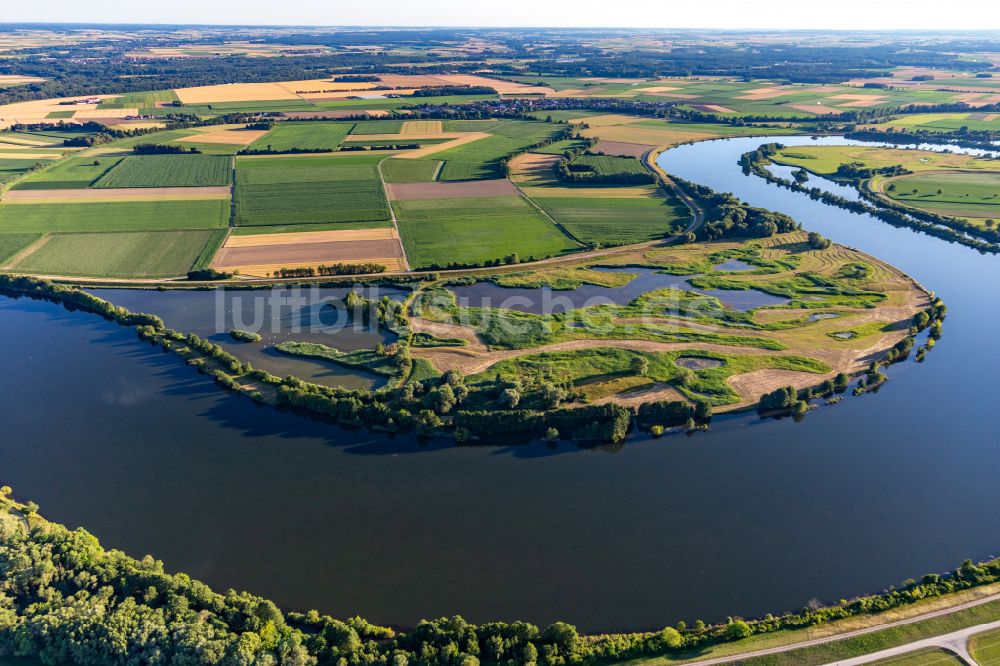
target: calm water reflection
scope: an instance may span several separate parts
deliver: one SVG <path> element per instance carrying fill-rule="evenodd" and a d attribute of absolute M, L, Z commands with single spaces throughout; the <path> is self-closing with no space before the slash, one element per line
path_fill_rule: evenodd
<path fill-rule="evenodd" d="M 670 150 L 661 158 L 667 171 L 795 216 L 809 228 L 887 259 L 938 291 L 950 307 L 944 338 L 922 366 L 911 362 L 891 368 L 891 381 L 879 392 L 816 411 L 800 423 L 763 421 L 747 416 L 722 419 L 705 435 L 632 440 L 617 452 L 537 444 L 496 448 L 463 448 L 353 433 L 228 396 L 163 353 L 105 321 L 34 301 L 0 299 L 0 344 L 5 351 L 2 389 L 6 436 L 0 440 L 0 480 L 56 520 L 87 527 L 105 542 L 139 556 L 151 551 L 172 570 L 185 570 L 215 586 L 247 588 L 297 610 L 312 607 L 343 616 L 358 613 L 376 622 L 411 624 L 423 617 L 459 613 L 473 620 L 525 618 L 541 624 L 560 617 L 588 630 L 634 629 L 800 608 L 814 598 L 828 601 L 866 592 L 999 551 L 999 427 L 993 415 L 999 358 L 993 351 L 1000 292 L 979 287 L 1000 283 L 1000 259 L 823 205 L 740 174 L 737 156 L 768 139 L 702 143 Z"/>

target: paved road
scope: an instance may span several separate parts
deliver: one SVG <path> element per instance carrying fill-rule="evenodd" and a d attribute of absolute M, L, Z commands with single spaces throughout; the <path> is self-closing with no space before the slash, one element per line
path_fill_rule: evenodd
<path fill-rule="evenodd" d="M 910 625 L 926 620 L 945 616 L 969 608 L 1000 600 L 1000 592 L 952 607 L 931 612 L 905 619 L 834 635 L 782 646 L 723 657 L 712 658 L 689 663 L 685 666 L 712 666 L 737 662 L 751 658 L 784 653 L 800 649 L 839 641 L 876 632 L 895 627 Z M 895 654 L 903 654 L 920 648 L 922 640 L 885 651 Z M 833 663 L 844 665 L 868 663 L 877 659 L 872 655 L 865 655 L 861 661 L 848 660 Z M 988 629 L 992 626 L 988 624 L 961 630 L 956 635 L 967 630 L 971 635 Z M 952 634 L 926 640 L 945 640 Z M 968 663 L 975 666 L 970 657 Z M 940 645 L 932 642 L 931 645 Z M 954 652 L 954 648 L 948 647 Z M 996 625 L 1000 627 L 999 621 Z"/>

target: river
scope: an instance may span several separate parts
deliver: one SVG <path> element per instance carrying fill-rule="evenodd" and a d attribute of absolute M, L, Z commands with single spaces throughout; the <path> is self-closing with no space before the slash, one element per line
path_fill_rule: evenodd
<path fill-rule="evenodd" d="M 342 430 L 222 393 L 211 382 L 127 331 L 96 317 L 25 299 L 0 299 L 5 435 L 0 441 L 0 483 L 13 486 L 16 498 L 37 501 L 48 518 L 85 529 L 136 557 L 151 552 L 172 571 L 185 571 L 215 587 L 248 589 L 293 610 L 313 608 L 339 616 L 359 614 L 376 623 L 411 625 L 422 618 L 458 614 L 474 621 L 523 619 L 542 624 L 561 618 L 587 631 L 655 628 L 683 621 L 757 615 L 865 593 L 1000 551 L 1000 488 L 995 473 L 1000 460 L 995 384 L 1000 358 L 994 351 L 1000 259 L 836 208 L 742 174 L 735 160 L 768 138 L 711 141 L 674 148 L 659 158 L 668 172 L 794 216 L 806 227 L 893 263 L 939 293 L 950 307 L 944 337 L 922 365 L 911 361 L 889 368 L 890 380 L 877 394 L 846 398 L 840 405 L 818 409 L 801 421 L 762 421 L 749 415 L 717 419 L 710 433 L 658 439 L 637 436 L 615 449 L 579 449 L 569 443 L 467 448 Z M 779 137 L 782 143 L 814 143 L 807 138 Z"/>

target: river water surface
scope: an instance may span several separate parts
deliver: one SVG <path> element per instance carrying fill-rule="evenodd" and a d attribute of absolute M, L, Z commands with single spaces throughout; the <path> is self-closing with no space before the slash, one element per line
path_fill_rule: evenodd
<path fill-rule="evenodd" d="M 713 141 L 674 148 L 659 158 L 666 171 L 790 215 L 836 241 L 860 248 L 898 266 L 941 295 L 950 307 L 944 337 L 922 365 L 910 361 L 890 368 L 891 381 L 878 392 L 818 410 L 799 423 L 740 416 L 716 420 L 708 434 L 634 439 L 613 450 L 532 444 L 503 448 L 467 447 L 349 432 L 219 392 L 207 379 L 113 324 L 41 301 L 0 299 L 5 435 L 0 441 L 0 483 L 12 485 L 18 498 L 37 501 L 49 519 L 84 526 L 108 545 L 140 557 L 151 552 L 172 571 L 185 571 L 219 589 L 242 588 L 271 598 L 290 610 L 314 608 L 339 616 L 359 614 L 374 622 L 411 625 L 422 618 L 459 613 L 472 621 L 525 619 L 542 624 L 562 618 L 588 631 L 656 628 L 679 621 L 765 614 L 869 592 L 1000 550 L 1000 481 L 1000 426 L 995 418 L 1000 357 L 995 351 L 1000 259 L 823 204 L 741 173 L 736 159 L 768 138 Z M 807 138 L 778 137 L 782 143 L 814 143 Z"/>

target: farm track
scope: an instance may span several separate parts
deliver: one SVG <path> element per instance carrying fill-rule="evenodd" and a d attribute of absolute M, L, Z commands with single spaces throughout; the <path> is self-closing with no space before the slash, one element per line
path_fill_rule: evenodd
<path fill-rule="evenodd" d="M 39 250 L 52 238 L 51 234 L 45 233 L 38 239 L 12 257 L 10 259 L 3 268 L 13 267 Z"/>
<path fill-rule="evenodd" d="M 383 193 L 386 200 L 391 222 L 396 232 L 397 241 L 402 259 L 403 270 L 408 272 L 410 267 L 400 232 L 394 206 L 388 194 L 388 188 L 382 170 L 382 165 L 389 156 L 379 161 L 376 166 L 376 170 L 378 174 Z"/>

